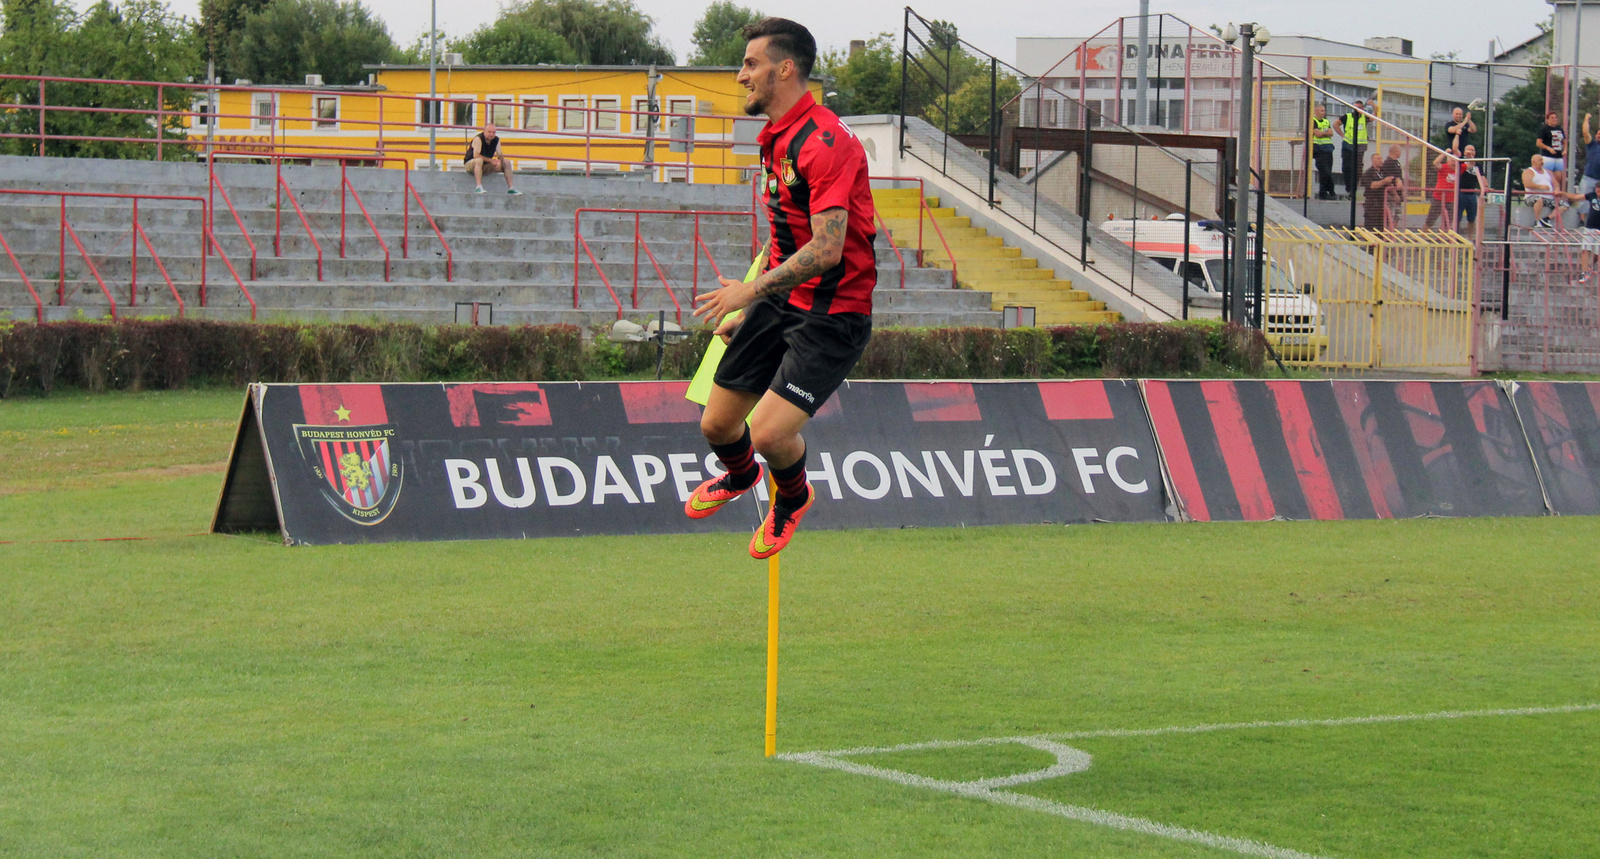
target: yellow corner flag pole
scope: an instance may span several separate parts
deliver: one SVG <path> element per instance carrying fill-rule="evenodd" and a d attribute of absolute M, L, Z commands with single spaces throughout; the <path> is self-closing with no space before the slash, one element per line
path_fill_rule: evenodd
<path fill-rule="evenodd" d="M 768 559 L 768 621 L 765 730 L 765 757 L 773 757 L 776 751 L 778 660 L 779 626 L 779 572 L 781 551 Z M 769 472 L 769 504 L 775 503 L 777 496 L 776 485 Z"/>
<path fill-rule="evenodd" d="M 776 754 L 777 679 L 779 624 L 779 560 L 781 552 L 768 558 L 768 622 L 765 731 L 765 756 L 770 757 Z M 707 404 L 714 374 L 726 347 L 719 338 L 713 337 L 686 394 L 686 398 L 703 406 Z M 746 283 L 752 280 L 765 268 L 766 252 L 764 247 L 752 263 L 744 278 Z M 771 480 L 769 469 L 769 504 L 775 502 L 777 495 L 775 481 Z"/>

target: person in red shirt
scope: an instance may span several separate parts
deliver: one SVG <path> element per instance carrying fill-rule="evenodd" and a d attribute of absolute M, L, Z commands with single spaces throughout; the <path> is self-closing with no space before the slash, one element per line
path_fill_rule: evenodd
<path fill-rule="evenodd" d="M 777 490 L 762 527 L 751 539 L 750 554 L 761 559 L 781 551 L 816 498 L 806 475 L 806 445 L 799 431 L 843 382 L 870 340 L 872 293 L 877 282 L 874 215 L 864 147 L 831 110 L 817 104 L 806 86 L 816 55 L 816 41 L 805 27 L 790 20 L 769 17 L 743 28 L 747 48 L 737 80 L 748 90 L 745 113 L 766 116 L 769 122 L 760 134 L 762 188 L 771 226 L 766 269 L 749 283 L 723 278 L 720 288 L 700 296 L 695 314 L 718 324 L 714 333 L 727 343 L 700 426 L 727 472 L 700 485 L 684 505 L 687 516 L 704 519 L 754 486 L 763 476 L 755 451 L 765 458 Z"/>
<path fill-rule="evenodd" d="M 1452 150 L 1441 154 L 1432 162 L 1437 170 L 1437 178 L 1424 229 L 1432 229 L 1441 216 L 1444 216 L 1446 229 L 1454 229 L 1453 215 L 1457 207 L 1457 188 L 1461 165 L 1456 152 Z"/>

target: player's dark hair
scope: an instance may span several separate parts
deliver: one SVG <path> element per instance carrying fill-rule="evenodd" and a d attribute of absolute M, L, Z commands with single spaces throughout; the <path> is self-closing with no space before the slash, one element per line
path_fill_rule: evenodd
<path fill-rule="evenodd" d="M 809 30 L 799 23 L 784 18 L 768 17 L 757 22 L 744 26 L 740 32 L 746 42 L 765 37 L 769 39 L 768 50 L 777 60 L 788 59 L 793 61 L 802 79 L 809 78 L 817 53 L 816 42 Z"/>

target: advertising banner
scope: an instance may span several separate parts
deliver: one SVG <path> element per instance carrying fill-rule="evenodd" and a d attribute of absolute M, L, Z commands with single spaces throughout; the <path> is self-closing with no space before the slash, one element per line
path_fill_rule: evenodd
<path fill-rule="evenodd" d="M 1559 515 L 1600 515 L 1600 416 L 1600 383 L 1521 382 L 1512 384 L 1513 399 L 1527 434 L 1552 512 Z"/>
<path fill-rule="evenodd" d="M 253 385 L 213 528 L 222 531 L 276 528 L 287 542 L 308 544 L 753 530 L 766 495 L 765 486 L 708 520 L 690 520 L 681 509 L 693 486 L 722 470 L 699 431 L 700 407 L 684 399 L 687 382 Z M 1165 521 L 1169 508 L 1154 437 L 1135 381 L 1088 380 L 1035 382 L 848 382 L 806 427 L 808 475 L 820 496 L 804 527 L 833 529 L 1106 521 Z"/>
<path fill-rule="evenodd" d="M 1180 508 L 1193 520 L 1342 519 L 1403 518 L 1422 516 L 1532 516 L 1546 513 L 1538 476 L 1516 415 L 1504 390 L 1493 381 L 1252 381 L 1144 382 L 1147 403 Z"/>

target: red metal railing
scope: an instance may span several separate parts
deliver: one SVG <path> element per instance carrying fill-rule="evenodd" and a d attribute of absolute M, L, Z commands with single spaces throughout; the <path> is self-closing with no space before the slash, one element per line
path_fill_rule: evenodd
<path fill-rule="evenodd" d="M 65 197 L 61 203 L 62 216 L 61 221 L 63 236 L 70 236 L 80 256 L 108 300 L 110 315 L 115 322 L 119 317 L 116 302 L 109 289 L 75 231 L 67 220 L 65 214 Z M 58 300 L 64 305 L 65 293 L 65 253 L 63 247 Z"/>
<path fill-rule="evenodd" d="M 899 264 L 900 274 L 900 287 L 903 291 L 905 287 L 906 266 L 905 260 L 898 246 L 894 241 L 891 233 L 883 219 L 875 210 L 874 215 L 878 227 L 889 239 L 889 244 Z"/>
<path fill-rule="evenodd" d="M 677 320 L 681 324 L 681 307 L 665 273 L 642 234 L 642 214 L 659 215 L 693 216 L 693 269 L 691 289 L 692 300 L 698 297 L 699 259 L 702 249 L 711 260 L 709 247 L 703 241 L 701 230 L 701 218 L 708 216 L 755 217 L 753 212 L 702 210 L 677 210 L 610 208 L 578 208 L 574 217 L 573 308 L 581 307 L 580 279 L 581 263 L 580 252 L 586 254 L 611 296 L 620 319 L 625 311 L 610 279 L 605 273 L 581 231 L 583 213 L 633 214 L 634 218 L 633 253 L 633 286 L 631 301 L 633 309 L 639 309 L 639 249 L 643 249 L 674 306 Z M 720 277 L 720 270 L 712 259 L 712 270 Z"/>
<path fill-rule="evenodd" d="M 250 280 L 256 280 L 257 248 L 249 232 L 226 190 L 221 184 L 216 175 L 214 159 L 207 158 L 208 194 L 211 198 L 208 204 L 208 216 L 206 228 L 214 233 L 215 193 L 220 191 L 224 202 L 232 215 L 250 250 Z"/>
<path fill-rule="evenodd" d="M 907 176 L 868 176 L 869 180 L 900 182 L 916 182 L 918 187 L 918 233 L 917 250 L 919 267 L 925 264 L 924 256 L 926 251 L 923 230 L 923 222 L 931 223 L 949 262 L 951 275 L 951 288 L 957 288 L 957 262 L 937 220 L 931 215 L 931 211 L 927 203 L 925 180 L 919 177 Z M 890 240 L 892 245 L 894 241 L 891 233 Z"/>
<path fill-rule="evenodd" d="M 555 125 L 531 129 L 511 127 L 503 148 L 509 156 L 582 164 L 587 176 L 598 166 L 682 170 L 746 171 L 753 165 L 727 163 L 734 147 L 733 123 L 750 118 L 729 115 L 640 111 L 620 108 L 519 103 L 483 98 L 458 98 L 372 92 L 344 95 L 348 99 L 376 100 L 377 119 L 323 118 L 279 114 L 278 95 L 306 96 L 306 90 L 281 87 L 205 85 L 28 75 L 0 75 L 0 80 L 38 82 L 38 104 L 6 104 L 7 110 L 38 112 L 38 132 L 0 133 L 0 139 L 36 139 L 41 156 L 48 141 L 154 144 L 158 160 L 168 144 L 212 154 L 221 152 L 265 158 L 289 148 L 314 149 L 323 154 L 380 162 L 386 155 L 439 156 L 438 145 L 432 151 L 417 137 L 430 131 L 476 131 L 491 111 L 510 110 L 513 117 L 530 111 L 555 112 Z M 46 116 L 52 113 L 95 113 L 143 117 L 155 126 L 154 137 L 122 137 L 47 133 Z M 153 92 L 156 108 L 116 108 L 48 104 L 47 83 L 114 85 L 125 90 Z M 271 95 L 274 101 L 272 114 L 229 113 L 169 108 L 165 100 L 171 91 L 190 104 L 194 95 L 231 92 Z M 375 147 L 300 142 L 291 144 L 279 139 L 286 123 L 305 124 L 307 134 L 323 128 L 373 130 L 377 138 Z M 181 130 L 178 137 L 168 137 L 167 121 L 198 118 L 207 121 L 244 120 L 248 126 L 222 130 L 228 134 L 252 131 L 265 132 L 266 141 L 208 140 L 191 128 Z M 470 105 L 480 121 L 470 124 L 419 122 L 419 105 L 437 101 L 440 115 Z M 717 131 L 672 138 L 667 120 L 678 118 L 717 127 Z M 646 150 L 645 124 L 654 125 L 649 158 L 604 157 L 608 150 Z M 695 162 L 692 150 L 718 150 L 721 163 Z M 550 148 L 575 146 L 580 138 L 585 152 L 581 159 Z M 535 130 L 541 140 L 517 140 L 516 134 Z M 631 117 L 632 131 L 622 132 L 623 116 Z M 665 152 L 682 158 L 663 160 L 655 156 Z M 600 130 L 601 124 L 616 125 L 615 130 Z M 404 117 L 386 120 L 385 113 Z M 455 160 L 448 153 L 439 160 Z M 681 152 L 670 151 L 676 143 Z"/>
<path fill-rule="evenodd" d="M 420 194 L 410 180 L 410 174 L 408 168 L 405 181 L 407 192 L 415 198 L 420 211 L 422 212 L 430 227 L 435 233 L 445 252 L 447 282 L 453 281 L 453 251 L 447 240 L 423 201 Z M 402 252 L 403 258 L 409 258 L 408 252 L 409 248 L 408 238 L 409 216 L 407 211 L 406 217 L 407 229 L 402 238 Z"/>
<path fill-rule="evenodd" d="M 307 217 L 282 175 L 280 167 L 276 180 L 276 195 L 277 203 L 274 214 L 275 220 L 274 253 L 275 257 L 281 257 L 281 214 L 283 191 L 289 191 L 288 199 L 295 211 L 316 253 L 317 271 L 317 281 L 322 281 L 324 276 L 323 267 L 323 250 L 320 242 L 316 237 Z"/>
<path fill-rule="evenodd" d="M 29 279 L 4 236 L 0 234 L 0 247 L 3 247 L 6 253 L 28 291 L 35 302 L 37 322 L 44 322 L 44 306 L 41 298 Z"/>
<path fill-rule="evenodd" d="M 236 283 L 251 307 L 251 321 L 255 321 L 257 314 L 257 307 L 256 302 L 218 241 L 214 233 L 208 226 L 204 230 L 205 238 L 221 259 L 235 279 Z M 200 293 L 201 301 L 201 306 L 206 306 L 207 296 L 204 282 L 202 282 Z"/>
<path fill-rule="evenodd" d="M 110 303 L 110 311 L 114 319 L 118 317 L 117 305 L 103 279 L 66 216 L 66 198 L 127 199 L 132 203 L 132 219 L 130 261 L 130 306 L 137 304 L 138 266 L 137 259 L 139 240 L 143 240 L 148 251 L 178 304 L 180 317 L 185 313 L 185 305 L 161 258 L 139 221 L 139 200 L 166 200 L 198 203 L 201 207 L 203 227 L 207 219 L 208 205 L 204 198 L 193 196 L 167 195 L 150 195 L 17 189 L 0 189 L 0 194 L 23 196 L 59 197 L 60 247 L 58 270 L 58 306 L 65 306 L 66 239 L 70 236 Z M 0 242 L 35 301 L 38 318 L 43 322 L 43 303 L 8 244 L 0 237 Z M 200 287 L 203 307 L 206 270 L 204 252 L 200 257 Z"/>
<path fill-rule="evenodd" d="M 347 190 L 358 206 L 384 253 L 385 275 L 386 282 L 391 279 L 390 249 L 382 237 L 360 197 L 347 175 L 347 161 L 340 161 L 341 180 L 340 219 L 340 259 L 346 258 L 346 242 L 345 191 Z M 410 198 L 402 191 L 402 203 L 408 207 Z M 406 231 L 408 234 L 408 211 L 403 218 L 406 222 Z"/>

